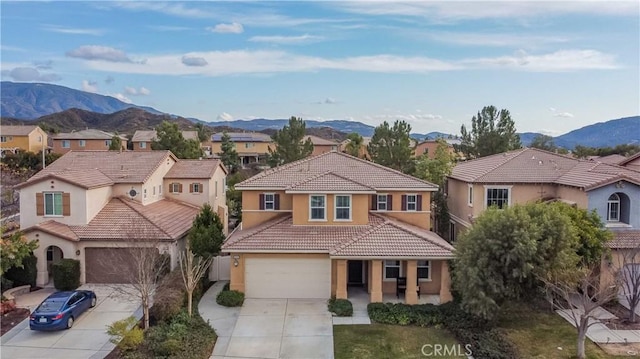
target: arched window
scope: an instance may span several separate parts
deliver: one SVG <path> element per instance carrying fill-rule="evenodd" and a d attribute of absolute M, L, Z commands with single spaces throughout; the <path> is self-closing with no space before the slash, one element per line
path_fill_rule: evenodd
<path fill-rule="evenodd" d="M 617 222 L 620 221 L 620 198 L 618 194 L 614 193 L 609 197 L 607 207 L 607 221 Z"/>

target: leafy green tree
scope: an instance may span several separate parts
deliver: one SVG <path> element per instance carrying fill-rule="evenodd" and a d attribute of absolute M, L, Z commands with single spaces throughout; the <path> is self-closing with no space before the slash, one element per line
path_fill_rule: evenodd
<path fill-rule="evenodd" d="M 4 275 L 11 267 L 23 268 L 23 260 L 31 254 L 38 246 L 37 241 L 28 241 L 19 230 L 4 238 L 0 239 L 0 275 Z M 7 230 L 4 228 L 0 228 L 0 235 L 4 234 Z"/>
<path fill-rule="evenodd" d="M 193 139 L 185 140 L 177 124 L 167 121 L 163 121 L 156 129 L 157 139 L 152 142 L 152 150 L 171 150 L 174 155 L 181 159 L 196 159 L 203 156 L 199 141 Z"/>
<path fill-rule="evenodd" d="M 532 294 L 544 287 L 539 278 L 546 278 L 555 273 L 562 273 L 568 268 L 576 268 L 579 261 L 576 251 L 578 244 L 571 219 L 560 211 L 558 207 L 540 203 L 517 205 L 500 210 L 494 207 L 487 209 L 476 221 L 471 228 L 460 236 L 456 243 L 456 249 L 454 284 L 457 292 L 461 293 L 463 306 L 470 312 L 485 318 L 492 318 L 498 311 L 503 303 L 510 299 L 519 299 Z"/>
<path fill-rule="evenodd" d="M 283 129 L 277 131 L 272 137 L 276 147 L 274 151 L 269 147 L 269 156 L 267 161 L 270 166 L 273 167 L 296 161 L 309 156 L 313 151 L 313 144 L 310 139 L 304 140 L 306 127 L 305 121 L 300 118 L 291 117 L 288 124 L 283 127 Z"/>
<path fill-rule="evenodd" d="M 395 120 L 392 128 L 386 120 L 374 129 L 374 133 L 368 146 L 368 151 L 373 162 L 395 169 L 408 174 L 412 174 L 415 169 L 414 146 L 410 137 L 411 127 L 407 122 Z"/>
<path fill-rule="evenodd" d="M 553 137 L 547 135 L 541 134 L 537 134 L 533 139 L 530 145 L 531 148 L 535 148 L 548 151 L 553 152 L 558 148 L 555 144 Z"/>
<path fill-rule="evenodd" d="M 199 141 L 202 142 L 207 141 L 210 137 L 211 133 L 211 129 L 207 126 L 206 126 L 202 123 L 196 123 L 195 126 L 197 133 Z"/>
<path fill-rule="evenodd" d="M 496 107 L 492 106 L 486 106 L 472 118 L 472 128 L 470 133 L 463 124 L 461 128 L 461 143 L 456 149 L 461 152 L 468 158 L 477 158 L 487 156 L 521 148 L 521 144 L 519 136 L 516 132 L 515 124 L 508 110 L 504 109 L 498 111 Z"/>
<path fill-rule="evenodd" d="M 226 131 L 224 131 L 221 138 L 221 152 L 219 154 L 221 160 L 231 173 L 235 173 L 240 167 L 240 159 L 237 152 L 235 148 L 235 144 L 232 142 L 230 137 Z"/>
<path fill-rule="evenodd" d="M 356 157 L 360 157 L 361 153 L 361 147 L 363 146 L 364 142 L 364 141 L 363 137 L 359 134 L 354 132 L 354 133 L 349 134 L 347 138 L 350 141 L 346 144 L 345 149 L 346 153 L 352 156 Z"/>
<path fill-rule="evenodd" d="M 215 213 L 209 204 L 204 204 L 200 212 L 193 221 L 192 227 L 189 232 L 188 239 L 190 247 L 194 254 L 199 257 L 208 258 L 218 254 L 225 239 L 224 230 L 224 226 L 217 213 Z"/>
<path fill-rule="evenodd" d="M 110 151 L 120 151 L 122 147 L 122 144 L 121 139 L 117 132 L 116 132 L 114 136 L 112 137 L 111 142 L 109 148 Z"/>
<path fill-rule="evenodd" d="M 42 169 L 42 151 L 35 153 L 27 151 L 28 152 L 19 152 L 15 154 L 7 153 L 0 161 L 2 163 L 6 166 L 6 169 L 16 172 L 34 174 Z M 49 165 L 62 156 L 61 154 L 53 153 L 45 153 L 45 164 Z"/>

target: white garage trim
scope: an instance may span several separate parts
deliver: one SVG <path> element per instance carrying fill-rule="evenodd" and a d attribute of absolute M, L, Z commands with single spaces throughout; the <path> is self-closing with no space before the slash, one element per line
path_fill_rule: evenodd
<path fill-rule="evenodd" d="M 247 258 L 245 265 L 245 294 L 247 298 L 317 298 L 328 299 L 331 294 L 331 263 L 329 258 Z"/>

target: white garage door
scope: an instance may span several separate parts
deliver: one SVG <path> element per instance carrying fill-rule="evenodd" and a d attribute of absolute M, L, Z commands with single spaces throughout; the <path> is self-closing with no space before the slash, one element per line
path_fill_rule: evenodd
<path fill-rule="evenodd" d="M 245 293 L 247 298 L 329 298 L 331 291 L 331 270 L 330 259 L 296 259 L 274 258 L 247 258 L 245 265 Z"/>

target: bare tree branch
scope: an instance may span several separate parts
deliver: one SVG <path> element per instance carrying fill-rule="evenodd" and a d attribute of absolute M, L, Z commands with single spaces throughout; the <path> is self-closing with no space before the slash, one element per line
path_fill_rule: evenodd
<path fill-rule="evenodd" d="M 184 282 L 188 297 L 188 315 L 192 316 L 192 305 L 193 293 L 199 282 L 207 273 L 207 271 L 213 261 L 213 257 L 205 258 L 195 256 L 188 245 L 185 252 L 180 254 L 179 262 L 183 280 Z"/>

